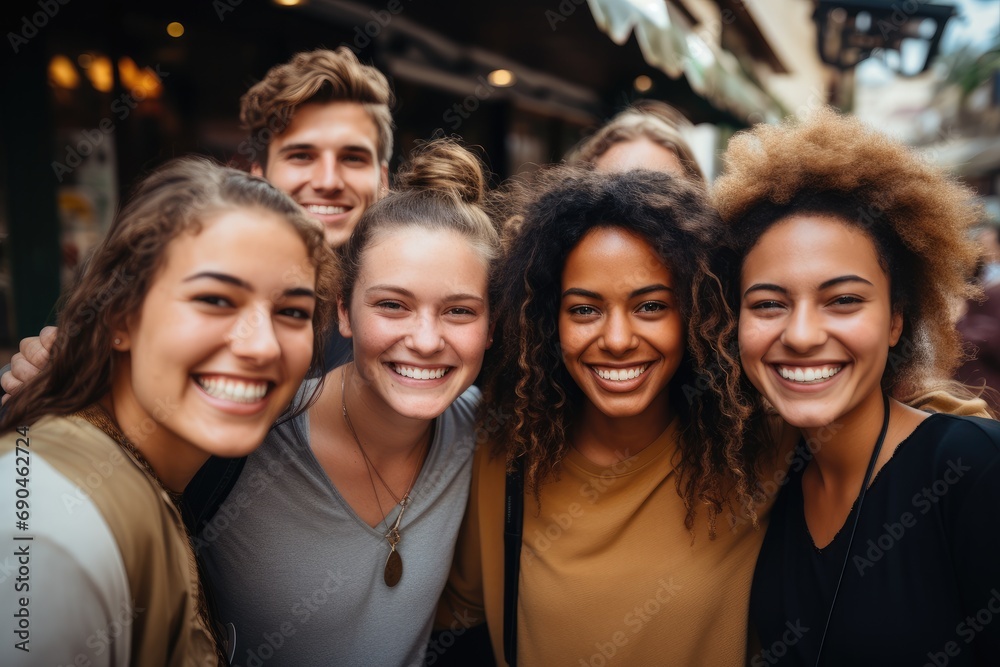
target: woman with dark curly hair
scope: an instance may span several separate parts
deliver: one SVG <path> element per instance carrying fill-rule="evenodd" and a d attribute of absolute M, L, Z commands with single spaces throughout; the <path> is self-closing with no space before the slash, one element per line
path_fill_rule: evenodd
<path fill-rule="evenodd" d="M 717 202 L 739 260 L 733 264 L 733 302 L 739 309 L 739 345 L 745 376 L 760 393 L 752 421 L 758 426 L 747 444 L 767 440 L 765 404 L 802 434 L 786 484 L 776 502 L 754 576 L 751 611 L 762 649 L 750 664 L 884 665 L 888 664 L 993 665 L 1000 659 L 1000 623 L 990 623 L 1000 611 L 1000 428 L 993 420 L 923 412 L 912 407 L 931 395 L 962 394 L 962 388 L 947 381 L 962 352 L 953 321 L 957 304 L 973 290 L 967 280 L 975 266 L 976 252 L 965 231 L 978 220 L 969 193 L 903 147 L 854 121 L 824 110 L 808 121 L 754 129 L 729 143 L 727 174 L 717 184 Z"/>
<path fill-rule="evenodd" d="M 763 451 L 742 446 L 746 409 L 739 395 L 738 360 L 723 345 L 736 327 L 712 262 L 712 250 L 723 230 L 701 187 L 649 170 L 609 174 L 565 168 L 548 173 L 522 211 L 522 222 L 498 273 L 497 311 L 508 316 L 501 323 L 503 344 L 486 377 L 484 405 L 491 409 L 491 446 L 477 453 L 470 506 L 439 626 L 463 611 L 487 619 L 495 653 L 511 664 L 603 664 L 612 657 L 623 664 L 742 665 L 745 659 L 747 608 L 752 567 L 763 533 L 755 529 L 756 470 L 765 464 Z M 505 573 L 504 534 L 517 526 L 503 523 L 506 484 L 509 519 L 524 519 Z M 754 519 L 735 525 L 716 521 L 720 513 L 738 505 Z M 523 492 L 511 492 L 522 475 Z"/>

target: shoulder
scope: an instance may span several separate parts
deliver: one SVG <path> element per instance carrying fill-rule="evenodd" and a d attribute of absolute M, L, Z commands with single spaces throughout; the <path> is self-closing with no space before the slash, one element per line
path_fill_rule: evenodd
<path fill-rule="evenodd" d="M 474 386 L 470 386 L 464 393 L 457 397 L 453 403 L 446 409 L 439 419 L 439 427 L 447 433 L 451 433 L 451 437 L 467 437 L 474 438 L 477 413 L 481 398 L 480 390 Z"/>
<path fill-rule="evenodd" d="M 915 431 L 913 437 L 927 441 L 927 446 L 931 447 L 937 457 L 960 454 L 990 460 L 1000 456 L 1000 422 L 987 418 L 955 415 L 939 413 L 931 416 Z"/>
<path fill-rule="evenodd" d="M 1000 485 L 1000 423 L 991 419 L 976 417 L 966 417 L 944 414 L 935 414 L 924 421 L 910 437 L 919 462 L 917 467 L 925 470 L 920 481 L 939 495 L 953 496 L 955 502 L 946 503 L 956 508 L 962 507 L 969 493 L 978 494 L 983 487 Z"/>
<path fill-rule="evenodd" d="M 455 400 L 446 412 L 455 415 L 460 415 L 467 419 L 475 419 L 476 412 L 480 404 L 482 397 L 480 389 L 472 384 L 468 389 L 459 396 Z"/>

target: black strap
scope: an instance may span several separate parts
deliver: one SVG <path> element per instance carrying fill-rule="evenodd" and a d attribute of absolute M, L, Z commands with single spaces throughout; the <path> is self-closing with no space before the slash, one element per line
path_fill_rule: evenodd
<path fill-rule="evenodd" d="M 503 637 L 504 659 L 510 667 L 516 667 L 517 653 L 517 610 L 518 588 L 523 526 L 523 495 L 524 491 L 522 462 L 517 458 L 514 462 L 514 469 L 506 474 L 505 495 L 504 544 L 504 618 Z"/>
<path fill-rule="evenodd" d="M 186 525 L 192 537 L 197 537 L 212 519 L 235 485 L 247 461 L 246 457 L 234 459 L 215 457 L 213 456 L 202 466 L 185 489 L 183 496 L 182 513 Z"/>
<path fill-rule="evenodd" d="M 851 550 L 857 529 L 866 493 L 886 437 L 890 418 L 890 402 L 888 394 L 883 394 L 884 404 L 884 416 L 880 433 L 876 442 L 868 465 L 863 483 L 856 504 L 856 511 L 844 560 L 834 592 L 820 641 L 815 665 L 819 667 L 831 620 L 850 557 Z"/>

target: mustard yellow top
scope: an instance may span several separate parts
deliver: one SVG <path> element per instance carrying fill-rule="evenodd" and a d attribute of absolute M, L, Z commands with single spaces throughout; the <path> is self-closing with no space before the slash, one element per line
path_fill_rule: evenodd
<path fill-rule="evenodd" d="M 756 559 L 765 531 L 752 528 L 750 521 L 719 521 L 717 539 L 709 539 L 705 512 L 699 513 L 693 536 L 685 527 L 685 507 L 677 492 L 674 459 L 679 444 L 675 421 L 655 442 L 641 452 L 607 469 L 596 465 L 572 449 L 562 463 L 559 479 L 542 486 L 540 513 L 533 497 L 526 494 L 518 606 L 518 661 L 523 665 L 743 665 L 746 659 L 749 592 Z M 487 620 L 495 656 L 503 665 L 503 547 L 504 461 L 491 458 L 485 447 L 476 454 L 469 508 L 456 552 L 455 564 L 438 615 L 438 626 L 447 628 L 456 619 Z M 759 509 L 765 522 L 768 506 Z"/>

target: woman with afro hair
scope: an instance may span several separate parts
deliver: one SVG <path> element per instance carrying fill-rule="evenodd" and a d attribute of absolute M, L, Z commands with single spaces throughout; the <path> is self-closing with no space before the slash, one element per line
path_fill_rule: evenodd
<path fill-rule="evenodd" d="M 993 420 L 915 410 L 929 401 L 957 412 L 946 397 L 969 398 L 963 387 L 946 381 L 963 354 L 954 323 L 956 306 L 974 290 L 969 281 L 977 253 L 966 233 L 979 217 L 970 193 L 901 145 L 852 120 L 823 109 L 808 120 L 756 128 L 730 141 L 726 173 L 717 183 L 716 200 L 736 254 L 730 282 L 732 306 L 739 311 L 738 341 L 748 396 L 758 391 L 746 447 L 772 439 L 766 425 L 773 412 L 802 434 L 774 508 L 753 579 L 750 615 L 762 648 L 750 664 L 829 665 L 996 665 L 1000 659 L 1000 436 L 1000 426 Z"/>
<path fill-rule="evenodd" d="M 476 453 L 470 503 L 438 622 L 439 627 L 486 619 L 496 657 L 511 665 L 584 664 L 681 665 L 744 665 L 746 654 L 748 601 L 753 565 L 764 533 L 754 528 L 767 509 L 756 471 L 771 469 L 770 449 L 746 447 L 741 440 L 748 409 L 740 395 L 738 360 L 724 346 L 736 328 L 714 265 L 714 251 L 724 231 L 701 185 L 647 170 L 611 174 L 565 166 L 546 173 L 528 195 L 495 282 L 500 348 L 486 372 L 483 427 L 490 441 Z"/>

